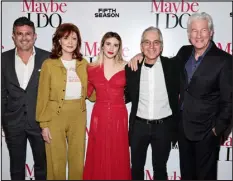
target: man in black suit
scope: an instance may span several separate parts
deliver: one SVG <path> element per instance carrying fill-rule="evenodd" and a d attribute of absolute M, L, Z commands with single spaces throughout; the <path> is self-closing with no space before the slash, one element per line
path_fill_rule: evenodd
<path fill-rule="evenodd" d="M 217 178 L 217 161 L 220 145 L 220 138 L 225 130 L 230 124 L 232 117 L 232 56 L 216 47 L 215 43 L 212 41 L 213 31 L 213 22 L 211 16 L 206 13 L 196 13 L 189 17 L 188 23 L 188 36 L 192 45 L 182 47 L 178 52 L 177 57 L 180 61 L 182 69 L 181 70 L 181 92 L 180 90 L 181 115 L 179 144 L 180 158 L 181 178 L 184 180 L 193 180 L 197 179 L 204 180 L 210 179 L 215 181 Z"/>
<path fill-rule="evenodd" d="M 134 71 L 126 65 L 126 99 L 132 102 L 129 124 L 129 135 L 131 150 L 132 176 L 133 180 L 144 180 L 144 169 L 148 145 L 151 144 L 152 152 L 152 161 L 154 173 L 154 179 L 159 180 L 167 180 L 167 170 L 166 166 L 171 148 L 171 142 L 173 141 L 176 125 L 178 125 L 177 116 L 179 112 L 178 102 L 179 88 L 179 73 L 178 64 L 172 59 L 161 56 L 161 54 L 163 47 L 163 40 L 161 32 L 158 28 L 150 27 L 143 32 L 141 40 L 141 50 L 144 55 L 144 61 L 138 64 L 138 70 Z"/>
<path fill-rule="evenodd" d="M 34 46 L 37 36 L 35 32 L 34 23 L 25 17 L 21 17 L 16 19 L 13 25 L 13 32 L 12 37 L 15 44 L 15 48 L 2 53 L 1 74 L 1 92 L 2 96 L 1 111 L 2 124 L 5 135 L 7 145 L 9 150 L 10 162 L 10 171 L 12 180 L 25 180 L 25 170 L 27 139 L 29 140 L 32 150 L 34 161 L 34 174 L 36 180 L 46 180 L 46 166 L 45 147 L 43 139 L 41 135 L 41 129 L 35 119 L 37 92 L 40 69 L 43 62 L 49 55 L 49 52 L 43 50 L 35 47 Z"/>

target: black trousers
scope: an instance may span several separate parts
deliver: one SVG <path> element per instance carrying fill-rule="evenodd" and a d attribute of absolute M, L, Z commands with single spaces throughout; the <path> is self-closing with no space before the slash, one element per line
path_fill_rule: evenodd
<path fill-rule="evenodd" d="M 154 180 L 167 180 L 168 178 L 166 165 L 168 160 L 171 147 L 171 126 L 172 116 L 171 116 L 164 120 L 162 124 L 147 124 L 145 120 L 145 122 L 140 121 L 136 119 L 133 128 L 132 132 L 130 136 L 131 146 L 131 153 L 132 175 L 132 180 L 144 180 L 144 168 L 146 160 L 147 151 L 149 144 L 151 144 L 152 152 L 152 162 L 154 174 Z"/>
<path fill-rule="evenodd" d="M 41 134 L 41 130 L 39 126 L 35 128 L 31 128 L 26 119 L 26 117 L 25 117 L 20 121 L 22 121 L 20 125 L 16 125 L 13 127 L 12 125 L 9 127 L 5 125 L 3 128 L 5 133 L 5 137 L 7 145 L 9 151 L 10 161 L 10 169 L 11 179 L 14 180 L 25 180 L 25 169 L 26 159 L 27 143 L 27 139 L 29 140 L 32 151 L 34 162 L 34 175 L 36 180 L 46 180 L 46 164 L 45 145 Z"/>
<path fill-rule="evenodd" d="M 179 132 L 179 138 L 178 142 L 179 146 L 180 162 L 181 180 L 217 180 L 217 164 L 218 156 L 220 148 L 220 137 L 214 135 L 213 131 L 211 130 L 208 134 L 203 140 L 199 141 L 191 141 L 187 139 L 183 131 L 182 120 L 179 127 L 180 131 Z"/>

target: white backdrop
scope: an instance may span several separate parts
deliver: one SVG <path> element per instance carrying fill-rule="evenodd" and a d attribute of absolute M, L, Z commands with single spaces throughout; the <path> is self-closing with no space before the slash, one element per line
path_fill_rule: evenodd
<path fill-rule="evenodd" d="M 174 56 L 182 45 L 189 44 L 186 31 L 186 22 L 189 15 L 197 11 L 201 12 L 204 11 L 212 15 L 215 27 L 214 42 L 221 48 L 232 55 L 232 18 L 230 14 L 232 11 L 232 2 L 189 2 L 183 1 L 170 3 L 166 2 L 162 2 L 154 0 L 146 2 L 58 2 L 54 2 L 42 1 L 41 3 L 25 0 L 21 2 L 2 2 L 2 50 L 3 52 L 14 47 L 11 37 L 13 21 L 20 16 L 29 16 L 37 28 L 36 31 L 38 35 L 36 46 L 50 51 L 52 43 L 52 36 L 60 21 L 63 23 L 68 22 L 76 24 L 80 29 L 83 43 L 82 46 L 82 52 L 87 60 L 89 61 L 98 54 L 99 44 L 102 36 L 108 31 L 114 31 L 120 34 L 123 41 L 123 51 L 125 60 L 129 60 L 140 51 L 140 41 L 141 35 L 144 29 L 150 26 L 157 26 L 161 29 L 164 39 L 164 47 L 163 56 Z M 225 179 L 232 180 L 232 134 L 231 134 L 220 150 L 218 166 L 218 179 L 221 180 Z M 168 169 L 169 180 L 180 180 L 178 145 L 171 151 L 167 167 Z M 9 156 L 4 137 L 4 133 L 2 133 L 2 179 L 10 179 L 9 166 Z M 26 179 L 34 179 L 33 166 L 33 160 L 30 145 L 28 144 L 27 162 L 26 165 Z M 149 146 L 145 170 L 145 180 L 152 180 L 151 150 Z M 93 104 L 87 101 L 87 139 L 91 112 Z M 95 14 L 103 11 L 111 13 L 111 17 L 95 17 Z M 127 104 L 128 111 L 130 111 L 131 103 Z"/>

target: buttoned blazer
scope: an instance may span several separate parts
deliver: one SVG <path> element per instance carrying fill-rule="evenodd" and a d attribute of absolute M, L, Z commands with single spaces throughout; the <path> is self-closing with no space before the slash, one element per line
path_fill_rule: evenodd
<path fill-rule="evenodd" d="M 40 74 L 41 66 L 44 60 L 48 58 L 50 54 L 50 52 L 35 47 L 35 62 L 33 71 L 27 86 L 25 90 L 21 88 L 18 80 L 15 68 L 15 48 L 5 52 L 1 54 L 1 115 L 3 128 L 7 128 L 5 130 L 7 133 L 8 128 L 14 128 L 18 126 L 24 126 L 25 122 L 26 121 L 22 121 L 22 117 L 26 116 L 28 122 L 32 128 L 38 127 L 38 123 L 35 121 L 36 103 L 37 99 L 38 85 Z"/>
<path fill-rule="evenodd" d="M 224 51 L 218 48 L 213 41 L 212 46 L 209 51 L 205 55 L 196 71 L 194 73 L 190 82 L 188 84 L 188 78 L 185 66 L 186 63 L 189 58 L 190 57 L 194 47 L 192 45 L 186 46 L 181 47 L 176 57 L 179 59 L 181 66 L 181 70 L 180 103 L 183 104 L 182 118 L 184 131 L 188 139 L 195 141 L 202 140 L 207 134 L 211 133 L 212 128 L 215 127 L 217 135 L 221 135 L 225 131 L 229 125 L 232 119 L 232 56 Z"/>

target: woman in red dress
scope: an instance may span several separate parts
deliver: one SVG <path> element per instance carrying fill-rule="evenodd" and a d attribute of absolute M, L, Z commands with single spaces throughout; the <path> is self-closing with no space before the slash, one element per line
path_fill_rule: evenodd
<path fill-rule="evenodd" d="M 124 88 L 126 84 L 125 73 L 124 67 L 126 63 L 122 57 L 122 42 L 120 36 L 114 32 L 108 32 L 103 37 L 101 43 L 101 50 L 97 61 L 88 65 L 88 95 L 90 95 L 95 88 L 96 94 L 96 102 L 93 108 L 91 119 L 85 166 L 83 180 L 131 180 L 130 162 L 128 136 L 128 115 L 124 100 Z"/>

